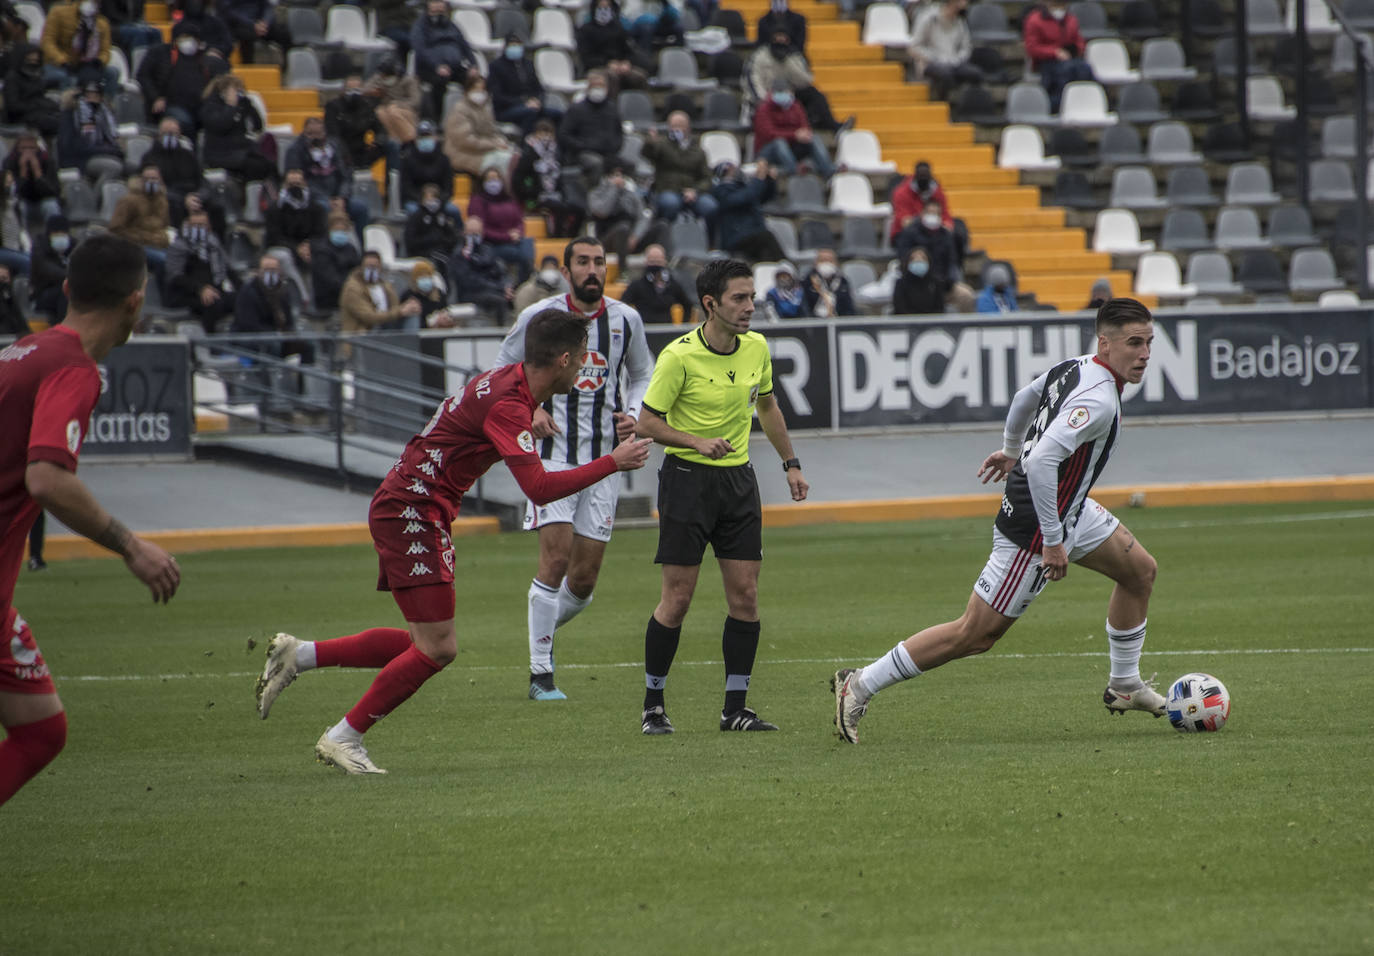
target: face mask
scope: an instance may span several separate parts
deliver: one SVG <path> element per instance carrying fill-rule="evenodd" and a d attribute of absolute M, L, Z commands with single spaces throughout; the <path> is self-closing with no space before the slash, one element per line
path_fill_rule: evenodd
<path fill-rule="evenodd" d="M 941 217 L 937 214 L 926 214 L 922 216 L 922 224 L 928 229 L 936 229 L 940 227 L 942 223 Z"/>
<path fill-rule="evenodd" d="M 916 192 L 924 192 L 929 189 L 931 185 L 931 181 L 930 177 L 918 177 L 913 180 L 913 187 Z"/>
<path fill-rule="evenodd" d="M 362 95 L 362 89 L 354 87 L 345 89 L 345 95 L 350 98 L 356 99 Z"/>
<path fill-rule="evenodd" d="M 772 100 L 780 109 L 787 109 L 792 105 L 794 97 L 792 93 L 788 92 L 780 92 L 772 94 Z"/>
<path fill-rule="evenodd" d="M 506 58 L 515 61 L 523 59 L 524 49 L 522 45 L 513 45 L 505 48 L 505 54 Z"/>
<path fill-rule="evenodd" d="M 787 292 L 791 290 L 795 284 L 793 277 L 786 275 L 778 275 L 775 279 L 775 283 L 778 289 L 783 292 Z"/>
<path fill-rule="evenodd" d="M 689 133 L 684 130 L 672 129 L 669 133 L 670 137 L 676 142 L 681 145 L 685 145 L 688 141 Z"/>
<path fill-rule="evenodd" d="M 416 286 L 419 291 L 427 293 L 433 290 L 435 285 L 434 279 L 430 277 L 422 277 L 416 280 Z"/>
<path fill-rule="evenodd" d="M 435 27 L 439 27 L 443 25 L 446 19 L 446 17 L 442 15 L 431 15 L 429 18 L 430 23 Z"/>
<path fill-rule="evenodd" d="M 1066 17 L 1067 10 L 1063 9 L 1050 9 L 1051 16 L 1055 19 L 1061 21 Z"/>
<path fill-rule="evenodd" d="M 599 7 L 595 10 L 594 17 L 596 24 L 605 25 L 611 23 L 614 17 L 614 11 L 609 7 Z"/>
<path fill-rule="evenodd" d="M 292 200 L 301 201 L 305 199 L 306 191 L 303 186 L 297 186 L 293 185 L 288 187 L 286 191 L 288 195 Z"/>
<path fill-rule="evenodd" d="M 772 0 L 770 7 L 773 12 L 781 13 L 787 11 L 787 0 Z"/>
<path fill-rule="evenodd" d="M 469 101 L 478 106 L 484 105 L 487 101 L 488 97 L 488 93 L 483 90 L 469 92 L 468 97 Z"/>
<path fill-rule="evenodd" d="M 593 103 L 600 103 L 606 100 L 607 94 L 607 90 L 603 87 L 590 87 L 587 91 L 586 96 L 589 101 Z"/>
<path fill-rule="evenodd" d="M 170 150 L 178 148 L 179 144 L 179 137 L 175 135 L 165 135 L 163 138 L 163 144 L 164 148 Z"/>
<path fill-rule="evenodd" d="M 424 200 L 421 205 L 426 210 L 432 213 L 437 211 L 440 207 L 440 202 L 436 199 L 430 199 L 428 200 Z"/>
<path fill-rule="evenodd" d="M 280 282 L 280 273 L 273 271 L 266 271 L 261 274 L 262 281 L 265 286 L 269 288 L 275 288 Z"/>
<path fill-rule="evenodd" d="M 87 17 L 93 17 L 97 11 L 97 4 L 88 0 L 79 5 L 79 10 L 82 16 Z"/>
<path fill-rule="evenodd" d="M 161 184 L 156 181 L 149 180 L 144 182 L 145 193 L 149 195 L 156 195 L 161 189 Z"/>
<path fill-rule="evenodd" d="M 329 234 L 330 243 L 338 247 L 342 247 L 348 245 L 350 241 L 350 235 L 347 231 L 333 230 Z"/>
<path fill-rule="evenodd" d="M 650 266 L 646 268 L 646 273 L 649 279 L 657 284 L 665 283 L 668 276 L 668 269 L 664 266 Z"/>
<path fill-rule="evenodd" d="M 837 268 L 835 264 L 830 262 L 821 262 L 816 264 L 816 269 L 819 275 L 825 279 L 830 279 L 836 274 Z"/>
<path fill-rule="evenodd" d="M 784 44 L 772 43 L 769 47 L 774 58 L 779 60 L 784 59 L 790 54 L 791 50 L 790 44 Z"/>
<path fill-rule="evenodd" d="M 914 260 L 908 264 L 908 271 L 914 276 L 919 277 L 923 277 L 928 273 L 929 267 L 928 261 Z"/>
<path fill-rule="evenodd" d="M 373 268 L 368 268 L 363 271 L 364 280 L 369 284 L 376 284 L 380 279 L 380 270 Z"/>
<path fill-rule="evenodd" d="M 552 287 L 556 286 L 560 277 L 560 273 L 556 269 L 548 268 L 540 271 L 539 275 L 539 279 L 545 286 Z"/>
<path fill-rule="evenodd" d="M 191 39 L 184 39 L 177 42 L 177 49 L 183 55 L 188 56 L 192 56 L 198 51 L 199 45 L 198 41 Z"/>
<path fill-rule="evenodd" d="M 427 153 L 432 153 L 435 149 L 437 144 L 435 139 L 430 137 L 422 137 L 417 140 L 417 148 L 420 152 Z"/>
<path fill-rule="evenodd" d="M 206 237 L 204 228 L 193 226 L 186 226 L 184 232 L 185 236 L 189 242 L 196 243 L 204 241 Z"/>
<path fill-rule="evenodd" d="M 55 235 L 50 237 L 50 244 L 53 249 L 60 253 L 64 253 L 70 248 L 71 240 L 69 236 L 65 235 Z"/>
<path fill-rule="evenodd" d="M 484 191 L 488 194 L 493 196 L 499 194 L 502 190 L 502 183 L 497 180 L 486 180 L 483 185 Z"/>

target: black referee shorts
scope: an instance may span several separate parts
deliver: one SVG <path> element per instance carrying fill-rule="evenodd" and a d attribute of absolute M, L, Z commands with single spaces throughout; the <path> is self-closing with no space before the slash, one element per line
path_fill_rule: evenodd
<path fill-rule="evenodd" d="M 717 559 L 761 560 L 761 505 L 755 472 L 750 464 L 727 467 L 708 465 L 687 461 L 675 455 L 666 455 L 659 472 L 658 502 L 660 534 L 655 563 L 691 566 L 700 565 L 708 541 Z"/>

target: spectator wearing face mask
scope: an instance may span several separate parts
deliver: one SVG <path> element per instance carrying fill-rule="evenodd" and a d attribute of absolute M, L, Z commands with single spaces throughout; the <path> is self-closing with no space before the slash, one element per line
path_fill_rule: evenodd
<path fill-rule="evenodd" d="M 810 317 L 805 306 L 804 291 L 798 277 L 797 270 L 789 260 L 781 260 L 778 265 L 775 274 L 774 285 L 765 296 L 766 309 L 772 321 Z"/>
<path fill-rule="evenodd" d="M 557 123 L 563 115 L 562 110 L 545 108 L 544 99 L 545 91 L 518 35 L 513 33 L 506 36 L 501 56 L 491 61 L 487 81 L 496 120 L 502 123 L 512 123 L 521 127 L 522 133 L 527 135 L 533 130 L 536 120 L 543 116 Z"/>
<path fill-rule="evenodd" d="M 367 168 L 387 153 L 385 145 L 385 130 L 378 115 L 377 96 L 369 95 L 360 74 L 350 74 L 345 80 L 342 95 L 335 97 L 326 105 L 324 117 L 326 135 L 340 143 L 347 155 L 350 165 L 356 168 Z"/>
<path fill-rule="evenodd" d="M 828 179 L 836 170 L 827 151 L 808 123 L 806 114 L 785 81 L 778 79 L 768 100 L 758 105 L 754 115 L 755 154 L 777 166 L 784 175 L 791 176 L 797 172 L 799 162 L 808 162 L 822 179 Z"/>
<path fill-rule="evenodd" d="M 919 77 L 929 81 L 934 99 L 947 99 L 953 85 L 960 82 L 978 83 L 983 81 L 983 72 L 970 61 L 973 47 L 971 33 L 962 15 L 968 0 L 941 0 L 924 7 L 914 18 L 910 51 Z"/>
<path fill-rule="evenodd" d="M 99 184 L 122 176 L 124 172 L 124 151 L 118 136 L 114 116 L 105 103 L 100 81 L 88 81 L 81 90 L 72 90 L 65 93 L 59 132 L 57 152 L 62 168 L 77 168 L 89 179 Z"/>
<path fill-rule="evenodd" d="M 1079 30 L 1078 20 L 1070 10 L 1067 0 L 1053 0 L 1039 5 L 1024 17 L 1022 26 L 1025 49 L 1032 68 L 1040 74 L 1042 85 L 1049 96 L 1051 112 L 1058 112 L 1064 87 L 1070 82 L 1094 79 L 1091 67 L 1083 60 L 1085 42 Z"/>
<path fill-rule="evenodd" d="M 476 56 L 461 29 L 452 21 L 447 0 L 427 0 L 424 15 L 416 19 L 410 34 L 410 45 L 415 57 L 416 71 L 420 80 L 432 84 L 432 95 L 430 113 L 436 117 L 442 114 L 444 99 L 448 83 L 465 83 L 477 70 Z"/>
<path fill-rule="evenodd" d="M 569 292 L 569 286 L 561 274 L 558 257 L 546 255 L 541 261 L 539 270 L 516 289 L 513 308 L 517 315 L 536 302 L 554 295 Z"/>
<path fill-rule="evenodd" d="M 217 14 L 214 4 L 208 0 L 185 0 L 181 5 L 181 18 L 173 25 L 172 42 L 184 35 L 195 35 L 206 53 L 228 60 L 233 51 L 234 39 L 227 23 Z"/>
<path fill-rule="evenodd" d="M 98 0 L 74 0 L 52 6 L 45 19 L 40 44 L 47 69 L 48 84 L 64 88 L 92 81 L 113 85 L 118 82 L 118 72 L 108 67 L 112 35 L 109 20 L 100 14 Z"/>
<path fill-rule="evenodd" d="M 628 254 L 638 250 L 653 222 L 652 218 L 645 215 L 644 204 L 632 180 L 617 165 L 588 196 L 588 214 L 606 251 L 616 254 L 623 263 Z"/>
<path fill-rule="evenodd" d="M 527 213 L 544 215 L 549 222 L 549 235 L 579 235 L 586 212 L 586 193 L 578 176 L 564 174 L 563 156 L 557 140 L 553 122 L 545 117 L 536 121 L 533 132 L 526 136 L 512 178 L 512 191 L 523 204 Z"/>
<path fill-rule="evenodd" d="M 1090 290 L 1090 297 L 1086 309 L 1095 311 L 1113 297 L 1110 280 L 1103 278 L 1094 282 Z"/>
<path fill-rule="evenodd" d="M 277 164 L 263 153 L 257 136 L 263 131 L 264 119 L 247 95 L 242 80 L 231 74 L 222 74 L 206 86 L 201 103 L 200 116 L 204 131 L 202 158 L 207 167 L 224 169 L 243 181 L 276 180 Z"/>
<path fill-rule="evenodd" d="M 108 230 L 116 235 L 142 246 L 147 256 L 149 268 L 159 277 L 163 275 L 169 247 L 167 233 L 170 226 L 170 208 L 160 170 L 154 163 L 145 160 L 139 176 L 129 179 L 129 191 L 117 201 L 108 225 Z"/>
<path fill-rule="evenodd" d="M 13 295 L 11 271 L 7 265 L 0 265 L 0 336 L 11 336 L 18 338 L 28 335 L 30 330 L 19 301 Z"/>
<path fill-rule="evenodd" d="M 422 91 L 418 80 L 414 75 L 406 73 L 401 62 L 393 55 L 386 55 L 365 87 L 365 92 L 377 102 L 376 114 L 391 141 L 402 146 L 415 140 L 422 103 Z"/>
<path fill-rule="evenodd" d="M 806 313 L 817 318 L 833 318 L 858 314 L 848 280 L 840 270 L 836 254 L 833 249 L 823 248 L 817 251 L 816 262 L 802 282 Z"/>
<path fill-rule="evenodd" d="M 696 303 L 668 269 L 666 251 L 662 245 L 653 244 L 646 247 L 644 273 L 628 285 L 621 300 L 636 309 L 646 325 L 692 322 Z"/>
<path fill-rule="evenodd" d="M 220 16 L 226 23 L 234 37 L 238 40 L 241 61 L 246 64 L 255 63 L 259 43 L 274 43 L 284 52 L 292 46 L 292 36 L 283 16 L 279 18 L 276 12 L 277 4 L 272 0 L 218 0 L 217 5 Z"/>
<path fill-rule="evenodd" d="M 31 128 L 50 138 L 57 134 L 60 123 L 60 111 L 57 103 L 45 95 L 48 83 L 44 75 L 42 54 L 39 47 L 20 40 L 11 50 L 9 68 L 4 77 L 4 123 Z"/>
<path fill-rule="evenodd" d="M 807 21 L 805 16 L 789 9 L 787 0 L 771 0 L 769 10 L 758 20 L 756 32 L 757 37 L 771 37 L 785 32 L 793 49 L 805 51 L 807 38 Z"/>
<path fill-rule="evenodd" d="M 811 127 L 819 130 L 837 132 L 852 126 L 853 117 L 840 124 L 835 120 L 827 99 L 814 85 L 814 78 L 805 57 L 785 31 L 777 30 L 752 55 L 748 63 L 748 82 L 746 93 L 748 100 L 756 106 L 769 96 L 779 81 L 784 82 L 802 106 Z"/>
<path fill-rule="evenodd" d="M 189 215 L 168 250 L 166 258 L 167 290 L 167 303 L 171 308 L 187 309 L 201 322 L 207 333 L 216 333 L 219 321 L 234 314 L 237 285 L 222 244 L 211 228 L 208 214 L 203 210 Z"/>
<path fill-rule="evenodd" d="M 1017 311 L 1018 307 L 1016 288 L 1011 279 L 1010 271 L 1003 263 L 992 263 L 985 272 L 985 283 L 976 300 L 976 311 L 985 314 L 994 314 Z"/>
<path fill-rule="evenodd" d="M 198 25 L 192 23 L 170 42 L 151 47 L 139 67 L 136 77 L 143 94 L 149 119 L 156 123 L 166 114 L 177 119 L 183 132 L 192 136 L 198 128 L 203 95 L 210 81 L 230 70 L 225 58 L 211 52 L 200 38 Z"/>
<path fill-rule="evenodd" d="M 508 190 L 500 167 L 492 166 L 482 171 L 480 191 L 474 192 L 469 202 L 468 219 L 476 218 L 484 224 L 483 238 L 497 258 L 516 267 L 519 282 L 526 281 L 533 268 L 534 242 L 524 235 L 524 210 Z"/>
<path fill-rule="evenodd" d="M 779 260 L 783 258 L 783 252 L 776 238 L 767 228 L 761 206 L 776 194 L 776 180 L 766 160 L 759 159 L 753 176 L 747 178 L 738 166 L 728 162 L 719 163 L 714 171 L 712 195 L 718 203 L 717 229 L 721 248 L 750 262 Z"/>
<path fill-rule="evenodd" d="M 30 271 L 30 285 L 35 311 L 48 319 L 51 324 L 60 323 L 65 316 L 68 303 L 62 286 L 67 277 L 69 257 L 73 244 L 68 221 L 63 215 L 52 215 L 46 221 L 45 231 L 35 238 Z"/>
<path fill-rule="evenodd" d="M 417 302 L 401 303 L 393 286 L 384 277 L 380 253 L 370 250 L 363 254 L 360 266 L 351 273 L 345 282 L 340 298 L 340 308 L 343 332 L 376 331 L 414 331 L 420 328 L 420 307 Z"/>
<path fill-rule="evenodd" d="M 442 190 L 434 183 L 427 183 L 420 188 L 419 202 L 406 218 L 403 239 L 406 257 L 415 258 L 423 257 L 440 264 L 446 264 L 448 253 L 459 240 L 463 226 L 461 212 L 451 201 L 444 203 Z"/>
<path fill-rule="evenodd" d="M 173 219 L 172 225 L 179 228 L 186 197 L 196 193 L 204 186 L 203 172 L 192 142 L 181 135 L 180 125 L 174 117 L 167 116 L 160 122 L 157 137 L 142 159 L 156 165 L 161 173 Z"/>
<path fill-rule="evenodd" d="M 327 222 L 327 235 L 322 239 L 313 240 L 309 246 L 309 259 L 315 308 L 322 312 L 332 312 L 339 307 L 341 291 L 347 278 L 360 264 L 361 259 L 357 248 L 354 244 L 354 233 L 351 222 L 345 213 L 330 213 Z"/>
<path fill-rule="evenodd" d="M 414 212 L 419 205 L 421 189 L 426 184 L 438 185 L 441 196 L 453 197 L 455 174 L 450 158 L 439 148 L 438 131 L 432 122 L 425 120 L 418 125 L 418 137 L 401 150 L 400 167 L 401 198 L 404 210 L 408 214 Z M 461 219 L 461 214 L 454 205 L 451 214 Z"/>
<path fill-rule="evenodd" d="M 899 231 L 918 222 L 928 202 L 938 204 L 941 214 L 941 221 L 946 228 L 953 229 L 953 221 L 944 192 L 938 181 L 934 179 L 930 165 L 923 161 L 917 163 L 911 176 L 903 178 L 893 190 L 890 197 L 893 209 L 890 236 L 894 241 Z"/>
<path fill-rule="evenodd" d="M 327 137 L 322 117 L 311 117 L 305 120 L 302 134 L 287 151 L 285 161 L 288 168 L 299 168 L 303 170 L 312 200 L 326 208 L 341 206 L 348 214 L 360 234 L 369 221 L 368 203 L 353 197 L 353 171 L 345 151 L 339 142 Z"/>
<path fill-rule="evenodd" d="M 607 169 L 615 162 L 623 145 L 623 133 L 618 105 L 609 97 L 609 81 L 605 71 L 593 70 L 588 72 L 585 97 L 571 105 L 566 114 L 557 137 L 565 159 L 582 167 L 584 183 L 591 189 L 599 184 Z"/>
<path fill-rule="evenodd" d="M 243 286 L 235 297 L 234 314 L 231 332 L 247 334 L 275 334 L 281 338 L 243 343 L 244 347 L 281 359 L 293 354 L 301 356 L 301 364 L 314 364 L 314 347 L 310 342 L 290 337 L 297 329 L 297 321 L 288 288 L 288 281 L 279 262 L 274 256 L 266 255 L 259 259 L 257 276 Z"/>
<path fill-rule="evenodd" d="M 710 229 L 714 227 L 718 206 L 709 192 L 711 173 L 708 161 L 698 139 L 693 137 L 689 118 L 685 112 L 675 111 L 668 116 L 667 136 L 663 136 L 652 128 L 644 145 L 642 155 L 654 168 L 654 184 L 657 192 L 654 198 L 656 217 L 670 222 L 684 211 L 702 218 Z"/>
<path fill-rule="evenodd" d="M 645 53 L 634 45 L 622 21 L 620 5 L 614 0 L 596 0 L 588 14 L 587 20 L 577 28 L 575 37 L 579 60 L 586 71 L 600 70 L 615 78 L 620 89 L 646 87 L 648 78 L 647 71 L 651 63 Z"/>
<path fill-rule="evenodd" d="M 937 204 L 931 202 L 926 205 L 919 218 L 911 222 L 898 233 L 894 241 L 894 247 L 898 258 L 904 260 L 909 249 L 914 246 L 920 246 L 926 250 L 934 275 L 938 278 L 951 282 L 959 279 L 957 260 L 951 231 L 944 225 L 942 211 Z"/>
<path fill-rule="evenodd" d="M 32 233 L 37 231 L 37 225 L 62 212 L 61 191 L 56 162 L 34 133 L 26 131 L 16 137 L 15 144 L 0 167 L 6 176 L 6 183 L 19 203 L 25 222 Z"/>
<path fill-rule="evenodd" d="M 477 175 L 485 168 L 494 165 L 504 169 L 514 154 L 514 148 L 501 132 L 496 123 L 485 82 L 480 76 L 474 76 L 469 81 L 463 97 L 454 104 L 444 120 L 444 151 L 456 171 Z"/>
<path fill-rule="evenodd" d="M 311 200 L 303 171 L 297 168 L 286 170 L 283 185 L 276 199 L 265 211 L 264 247 L 282 247 L 292 250 L 297 261 L 303 264 L 308 260 L 310 243 L 327 237 L 327 210 Z"/>
<path fill-rule="evenodd" d="M 931 272 L 931 264 L 924 249 L 920 247 L 912 247 L 903 260 L 905 266 L 893 289 L 893 314 L 900 315 L 940 314 L 945 311 L 943 286 Z"/>
<path fill-rule="evenodd" d="M 454 324 L 453 317 L 449 314 L 447 298 L 436 277 L 434 265 L 427 261 L 420 261 L 412 267 L 410 278 L 410 286 L 401 298 L 402 305 L 413 301 L 419 308 L 419 317 L 422 327 L 443 328 L 451 328 Z"/>
<path fill-rule="evenodd" d="M 510 304 L 514 298 L 514 289 L 509 280 L 506 269 L 483 238 L 485 226 L 481 219 L 470 214 L 465 224 L 462 240 L 451 252 L 449 258 L 449 287 L 454 302 L 474 304 L 497 324 L 505 324 L 509 317 Z"/>

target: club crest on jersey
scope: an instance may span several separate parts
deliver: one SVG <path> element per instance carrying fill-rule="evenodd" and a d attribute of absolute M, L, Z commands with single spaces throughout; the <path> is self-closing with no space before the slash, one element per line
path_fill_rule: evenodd
<path fill-rule="evenodd" d="M 454 570 L 455 562 L 454 548 L 448 547 L 440 554 L 446 568 L 450 572 Z"/>
<path fill-rule="evenodd" d="M 609 364 L 606 358 L 596 351 L 588 351 L 587 356 L 575 384 L 577 390 L 583 392 L 594 392 L 602 389 L 607 381 L 609 370 Z"/>
<path fill-rule="evenodd" d="M 750 391 L 748 404 L 751 408 L 756 405 L 759 393 L 759 386 L 756 384 L 751 387 Z"/>
<path fill-rule="evenodd" d="M 1067 418 L 1067 423 L 1070 428 L 1077 429 L 1084 425 L 1088 422 L 1090 417 L 1089 410 L 1083 406 L 1076 406 L 1070 412 Z"/>
<path fill-rule="evenodd" d="M 523 430 L 517 435 L 516 439 L 517 443 L 521 450 L 528 454 L 534 453 L 534 440 L 530 430 Z"/>
<path fill-rule="evenodd" d="M 79 449 L 81 442 L 81 429 L 79 421 L 73 419 L 68 422 L 66 428 L 66 441 L 68 450 L 72 455 L 76 455 Z"/>

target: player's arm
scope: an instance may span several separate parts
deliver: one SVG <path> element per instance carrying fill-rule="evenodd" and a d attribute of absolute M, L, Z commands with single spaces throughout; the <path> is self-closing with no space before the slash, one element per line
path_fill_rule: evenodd
<path fill-rule="evenodd" d="M 770 393 L 758 397 L 757 407 L 759 422 L 766 436 L 783 462 L 792 461 L 795 457 L 789 434 L 783 414 L 774 394 Z M 787 469 L 786 474 L 788 484 L 794 501 L 806 500 L 810 485 L 804 480 L 800 466 Z"/>
<path fill-rule="evenodd" d="M 530 315 L 530 310 L 526 309 L 518 318 L 502 342 L 496 360 L 496 367 L 523 362 L 525 355 L 524 345 L 526 328 Z"/>
<path fill-rule="evenodd" d="M 125 526 L 106 512 L 86 486 L 74 473 L 51 461 L 35 461 L 28 464 L 25 474 L 26 490 L 41 506 L 73 530 L 100 545 L 122 556 L 131 572 L 148 586 L 155 601 L 166 602 L 174 595 L 179 585 L 180 573 L 175 559 L 157 545 L 135 535 Z"/>
<path fill-rule="evenodd" d="M 1049 373 L 1045 373 L 1017 392 L 1010 403 L 1004 429 L 1004 441 L 1002 449 L 991 454 L 984 460 L 977 473 L 984 483 L 1001 481 L 1010 473 L 1021 453 L 1025 436 L 1037 408 Z"/>
<path fill-rule="evenodd" d="M 523 493 L 538 506 L 566 497 L 616 472 L 638 469 L 646 463 L 651 443 L 647 441 L 623 442 L 611 453 L 574 469 L 555 472 L 546 471 L 540 458 L 533 453 L 533 438 L 530 434 L 530 416 L 527 408 L 514 402 L 497 405 L 488 416 L 483 426 L 484 432 L 502 457 Z"/>
<path fill-rule="evenodd" d="M 654 358 L 648 346 L 642 320 L 637 312 L 627 318 L 627 344 L 626 357 L 627 383 L 624 413 L 632 419 L 637 419 L 654 373 L 655 365 Z"/>
<path fill-rule="evenodd" d="M 692 449 L 708 459 L 716 460 L 724 457 L 734 450 L 730 442 L 724 438 L 708 438 L 683 432 L 670 426 L 663 415 L 646 403 L 642 408 L 634 431 L 639 438 L 647 438 L 666 446 Z"/>

